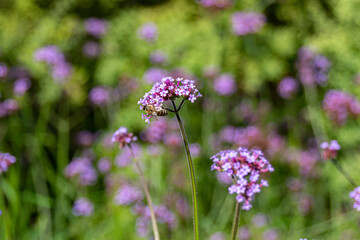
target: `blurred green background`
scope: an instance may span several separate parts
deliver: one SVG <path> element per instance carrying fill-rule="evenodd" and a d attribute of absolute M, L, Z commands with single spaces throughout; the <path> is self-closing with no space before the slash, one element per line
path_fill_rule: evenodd
<path fill-rule="evenodd" d="M 176 217 L 176 226 L 171 228 L 166 224 L 159 224 L 162 239 L 192 239 L 191 197 L 187 165 L 180 136 L 172 114 L 148 125 L 142 119 L 137 102 L 152 86 L 147 74 L 150 69 L 157 68 L 162 74 L 195 79 L 203 97 L 192 104 L 188 101 L 181 112 L 190 143 L 196 144 L 193 151 L 199 150 L 194 159 L 198 190 L 201 239 L 210 239 L 215 232 L 222 232 L 226 238 L 230 235 L 235 196 L 228 194 L 227 185 L 219 182 L 215 172 L 210 171 L 211 162 L 209 158 L 221 149 L 238 147 L 244 141 L 245 147 L 261 147 L 276 170 L 267 177 L 270 186 L 257 195 L 251 211 L 241 211 L 239 239 L 360 239 L 358 212 L 352 208 L 353 200 L 348 197 L 353 188 L 331 163 L 321 161 L 317 147 L 319 142 L 336 138 L 342 147 L 338 161 L 359 183 L 360 139 L 360 120 L 355 117 L 340 126 L 331 121 L 322 107 L 322 102 L 327 91 L 331 89 L 341 90 L 360 98 L 360 81 L 355 78 L 360 71 L 360 34 L 359 1 L 311 0 L 252 0 L 234 1 L 224 9 L 209 8 L 193 0 L 0 0 L 0 63 L 7 65 L 6 73 L 0 77 L 0 102 L 10 99 L 16 100 L 19 108 L 10 114 L 0 117 L 0 152 L 10 152 L 18 160 L 6 172 L 0 173 L 0 239 L 151 239 L 151 231 L 143 238 L 137 232 L 137 216 L 132 209 L 134 205 L 120 206 L 114 203 L 117 188 L 128 183 L 139 185 L 137 175 L 132 165 L 121 167 L 116 162 L 123 158 L 124 151 L 108 143 L 112 133 L 122 125 L 139 137 L 137 154 L 149 183 L 151 194 L 155 205 L 165 205 Z M 283 99 L 278 94 L 278 84 L 286 75 L 298 79 L 298 50 L 306 45 L 315 53 L 326 56 L 331 63 L 327 83 L 321 86 L 300 84 L 298 92 L 290 99 Z M 64 81 L 56 81 L 51 71 L 51 66 L 35 59 L 35 52 L 47 45 L 54 45 L 64 54 L 66 63 L 72 66 L 70 73 Z M 266 23 L 257 33 L 241 36 L 234 34 L 231 23 L 232 15 L 239 10 L 261 13 L 266 16 Z M 67 179 L 64 168 L 76 157 L 87 157 L 97 172 L 97 180 L 93 185 L 83 186 L 75 179 Z M 216 75 L 230 73 L 236 81 L 234 93 L 223 96 L 213 86 Z M 94 204 L 94 212 L 89 216 L 75 216 L 72 211 L 74 200 L 84 196 Z M 102 19 L 106 25 L 104 33 L 96 37 L 87 31 L 84 24 L 90 18 Z M 139 29 L 150 21 L 158 30 L 156 39 L 148 41 L 139 37 Z M 28 78 L 32 86 L 23 94 L 16 94 L 13 89 L 16 79 Z M 235 127 L 241 134 L 238 142 L 224 141 L 225 127 Z M 107 93 L 104 102 L 97 104 L 91 96 L 91 91 L 99 85 Z M 113 163 L 110 172 L 103 173 L 97 169 L 98 161 L 105 156 Z M 166 59 L 157 63 L 148 58 L 155 50 L 162 51 Z M 90 42 L 95 46 L 91 55 L 83 48 Z M 214 70 L 214 76 L 206 75 L 208 69 Z"/>

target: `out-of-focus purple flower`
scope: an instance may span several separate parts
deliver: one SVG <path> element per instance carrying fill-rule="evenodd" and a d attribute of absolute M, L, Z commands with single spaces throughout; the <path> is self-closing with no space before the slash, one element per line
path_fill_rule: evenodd
<path fill-rule="evenodd" d="M 216 78 L 219 74 L 219 70 L 220 71 L 218 67 L 213 65 L 208 65 L 203 68 L 202 73 L 205 78 L 212 79 Z"/>
<path fill-rule="evenodd" d="M 8 68 L 6 64 L 4 63 L 0 63 L 0 78 L 1 78 L 7 75 L 8 71 Z"/>
<path fill-rule="evenodd" d="M 329 70 L 331 65 L 329 60 L 325 56 L 316 54 L 313 50 L 308 47 L 301 47 L 298 52 L 298 57 L 296 66 L 299 74 L 299 78 L 303 85 L 308 85 L 317 84 L 322 85 L 326 84 L 327 80 L 327 74 Z"/>
<path fill-rule="evenodd" d="M 202 97 L 195 85 L 195 81 L 186 79 L 177 78 L 176 80 L 171 77 L 167 77 L 160 80 L 162 81 L 155 83 L 150 91 L 144 95 L 144 97 L 137 102 L 140 106 L 140 110 L 142 110 L 148 105 L 152 105 L 155 107 L 162 108 L 164 101 L 171 100 L 177 98 L 181 98 L 185 100 L 189 100 L 193 103 L 198 97 Z M 150 113 L 142 114 L 143 119 L 148 123 L 151 121 L 149 120 L 155 116 Z"/>
<path fill-rule="evenodd" d="M 84 216 L 88 217 L 89 216 L 93 213 L 94 207 L 93 203 L 88 200 L 89 199 L 83 198 L 78 198 L 75 202 L 72 210 L 74 215 L 77 216 Z"/>
<path fill-rule="evenodd" d="M 119 143 L 119 148 L 122 148 L 126 145 L 136 141 L 137 139 L 138 138 L 131 133 L 128 133 L 127 128 L 125 127 L 121 127 L 117 130 L 116 130 L 112 137 L 112 142 L 115 143 L 115 142 Z"/>
<path fill-rule="evenodd" d="M 320 146 L 320 147 L 323 151 L 322 150 L 323 159 L 325 160 L 334 159 L 337 157 L 337 153 L 341 148 L 337 141 L 335 140 L 331 140 L 330 143 L 326 142 L 321 143 Z"/>
<path fill-rule="evenodd" d="M 265 180 L 260 178 L 260 173 L 275 171 L 271 165 L 260 150 L 249 150 L 240 147 L 236 150 L 230 150 L 222 151 L 212 157 L 213 163 L 210 170 L 215 170 L 226 173 L 234 178 L 237 183 L 232 185 L 228 188 L 230 194 L 237 193 L 236 201 L 243 204 L 241 209 L 250 210 L 252 206 L 250 202 L 252 201 L 255 194 L 260 192 L 262 186 L 268 186 L 268 182 Z"/>
<path fill-rule="evenodd" d="M 357 187 L 353 190 L 355 191 L 350 192 L 349 196 L 355 200 L 355 203 L 353 204 L 353 208 L 357 210 L 358 211 L 360 211 L 360 187 Z"/>
<path fill-rule="evenodd" d="M 278 86 L 277 90 L 280 97 L 284 98 L 285 99 L 289 99 L 293 97 L 296 93 L 298 91 L 299 85 L 295 79 L 291 77 L 284 77 L 286 78 L 282 79 Z"/>
<path fill-rule="evenodd" d="M 143 78 L 147 83 L 153 84 L 157 82 L 161 81 L 161 79 L 165 78 L 169 73 L 165 70 L 160 68 L 152 67 L 147 70 L 144 75 Z"/>
<path fill-rule="evenodd" d="M 294 153 L 295 160 L 299 167 L 299 172 L 300 174 L 308 177 L 312 177 L 316 176 L 317 172 L 316 171 L 316 165 L 318 161 L 319 163 L 319 155 L 316 149 L 312 149 L 308 150 L 302 151 L 299 153 Z"/>
<path fill-rule="evenodd" d="M 21 96 L 25 94 L 31 86 L 31 82 L 30 79 L 26 78 L 21 78 L 16 80 L 13 87 L 13 91 L 15 95 Z"/>
<path fill-rule="evenodd" d="M 195 159 L 197 157 L 200 156 L 202 150 L 201 145 L 197 143 L 192 143 L 194 144 L 190 144 L 190 152 Z"/>
<path fill-rule="evenodd" d="M 89 18 L 84 22 L 84 26 L 87 33 L 93 36 L 98 38 L 102 36 L 106 33 L 107 29 L 107 24 L 106 20 L 95 18 Z"/>
<path fill-rule="evenodd" d="M 149 42 L 152 42 L 156 40 L 158 36 L 158 30 L 156 24 L 152 23 L 153 22 L 149 22 L 141 26 L 138 30 L 138 34 L 139 38 L 143 39 Z"/>
<path fill-rule="evenodd" d="M 267 216 L 264 214 L 258 213 L 260 214 L 255 214 L 252 218 L 251 220 L 254 226 L 259 228 L 265 226 L 267 224 L 268 220 Z"/>
<path fill-rule="evenodd" d="M 93 144 L 97 137 L 97 134 L 95 134 L 89 131 L 81 131 L 77 133 L 76 138 L 76 143 L 81 146 L 85 147 L 89 147 Z"/>
<path fill-rule="evenodd" d="M 185 197 L 180 196 L 176 201 L 175 205 L 178 213 L 181 217 L 185 218 L 189 217 L 190 208 L 188 203 Z"/>
<path fill-rule="evenodd" d="M 15 163 L 16 162 L 16 158 L 10 154 L 8 153 L 4 153 L 0 152 L 0 173 L 5 172 L 8 170 L 9 166 Z"/>
<path fill-rule="evenodd" d="M 239 240 L 249 240 L 251 236 L 251 233 L 248 227 L 240 227 L 239 230 L 238 236 Z"/>
<path fill-rule="evenodd" d="M 143 199 L 143 195 L 141 190 L 137 187 L 129 185 L 126 184 L 126 185 L 121 186 L 116 193 L 114 199 L 115 204 L 120 205 L 128 205 L 133 204 L 133 203 Z"/>
<path fill-rule="evenodd" d="M 304 194 L 299 196 L 298 205 L 298 209 L 301 214 L 305 215 L 309 214 L 309 213 L 313 206 L 313 199 L 311 195 L 306 195 Z"/>
<path fill-rule="evenodd" d="M 167 132 L 168 128 L 168 123 L 166 119 L 158 119 L 158 121 L 151 122 L 148 127 L 143 134 L 142 138 L 144 138 L 142 139 L 151 143 L 158 143 L 162 141 Z"/>
<path fill-rule="evenodd" d="M 254 12 L 237 12 L 233 14 L 232 19 L 232 24 L 233 32 L 237 35 L 245 35 L 255 33 L 259 31 L 265 24 L 266 20 L 266 17 L 262 14 Z"/>
<path fill-rule="evenodd" d="M 98 57 L 101 51 L 100 44 L 94 41 L 87 41 L 83 46 L 82 51 L 84 56 L 90 58 L 94 58 Z"/>
<path fill-rule="evenodd" d="M 73 69 L 71 65 L 70 64 L 66 62 L 62 62 L 62 63 L 57 64 L 53 66 L 52 71 L 52 77 L 60 82 L 62 82 L 71 75 Z"/>
<path fill-rule="evenodd" d="M 53 45 L 47 45 L 35 51 L 34 56 L 34 58 L 38 61 L 46 62 L 47 63 L 51 65 L 56 65 L 65 62 L 65 57 L 63 53 L 59 50 L 57 46 Z"/>
<path fill-rule="evenodd" d="M 323 108 L 329 117 L 335 124 L 339 125 L 343 125 L 346 123 L 348 116 L 354 117 L 358 117 L 360 114 L 360 102 L 353 96 L 345 92 L 338 90 L 331 90 L 326 93 L 323 102 Z"/>
<path fill-rule="evenodd" d="M 224 95 L 228 96 L 233 94 L 236 92 L 237 88 L 237 86 L 233 76 L 230 74 L 222 74 L 214 80 L 214 84 L 213 87 L 216 92 L 220 95 Z"/>
<path fill-rule="evenodd" d="M 129 148 L 124 148 L 122 152 L 116 156 L 115 161 L 115 165 L 120 168 L 125 167 L 131 164 L 132 163 L 132 159 L 133 157 Z M 135 155 L 136 156 L 139 158 L 141 158 L 141 153 L 142 155 L 141 148 L 141 147 L 135 143 L 131 145 Z"/>
<path fill-rule="evenodd" d="M 97 164 L 98 170 L 102 173 L 104 174 L 105 173 L 109 172 L 111 168 L 111 163 L 109 159 L 104 157 L 100 159 L 99 160 Z"/>
<path fill-rule="evenodd" d="M 214 234 L 210 236 L 209 240 L 226 240 L 226 236 L 225 234 L 220 232 L 218 232 L 214 233 Z"/>
<path fill-rule="evenodd" d="M 175 147 L 179 147 L 181 145 L 182 139 L 179 133 L 178 132 L 174 132 L 172 133 L 166 134 L 163 139 L 164 144 L 168 146 Z"/>
<path fill-rule="evenodd" d="M 163 51 L 159 50 L 156 50 L 151 53 L 149 58 L 151 63 L 154 64 L 165 64 L 167 61 L 168 57 Z"/>
<path fill-rule="evenodd" d="M 298 179 L 295 178 L 291 178 L 287 180 L 287 186 L 291 191 L 296 192 L 300 192 L 303 188 L 303 183 Z"/>
<path fill-rule="evenodd" d="M 278 230 L 274 229 L 270 229 L 266 230 L 263 234 L 263 239 L 270 240 L 275 240 L 279 239 L 279 234 Z"/>
<path fill-rule="evenodd" d="M 148 225 L 149 224 L 147 218 L 143 217 L 138 217 L 136 221 L 136 230 L 137 234 L 141 237 L 146 237 L 146 234 L 147 236 L 149 232 Z"/>
<path fill-rule="evenodd" d="M 96 105 L 102 106 L 107 104 L 108 103 L 110 98 L 110 94 L 109 90 L 102 86 L 99 86 L 92 88 L 90 92 L 89 93 L 89 98 L 92 103 Z"/>
<path fill-rule="evenodd" d="M 7 99 L 0 105 L 2 105 L 2 109 L 3 107 L 6 111 L 8 115 L 13 113 L 17 111 L 19 109 L 19 105 L 17 101 L 13 99 Z"/>
<path fill-rule="evenodd" d="M 232 1 L 230 0 L 199 0 L 198 3 L 207 8 L 217 10 L 224 9 L 230 7 L 232 5 Z"/>
<path fill-rule="evenodd" d="M 92 164 L 91 160 L 87 158 L 75 158 L 66 166 L 65 171 L 65 176 L 69 178 L 77 178 L 79 184 L 85 186 L 93 185 L 96 183 L 97 177 L 97 173 Z"/>

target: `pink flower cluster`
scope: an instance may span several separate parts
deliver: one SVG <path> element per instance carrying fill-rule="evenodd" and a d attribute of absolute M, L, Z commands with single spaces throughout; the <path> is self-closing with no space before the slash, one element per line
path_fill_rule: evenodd
<path fill-rule="evenodd" d="M 0 173 L 5 172 L 8 170 L 9 166 L 16 162 L 16 158 L 10 154 L 8 153 L 4 153 L 0 152 Z"/>
<path fill-rule="evenodd" d="M 348 116 L 356 117 L 360 115 L 360 102 L 353 96 L 345 92 L 338 90 L 331 90 L 326 93 L 323 102 L 323 108 L 331 120 L 338 125 L 343 125 L 346 123 Z"/>
<path fill-rule="evenodd" d="M 0 103 L 0 118 L 8 116 L 12 114 L 18 110 L 19 109 L 19 105 L 17 101 L 13 99 L 6 99 L 5 101 L 1 102 Z"/>
<path fill-rule="evenodd" d="M 221 172 L 225 172 L 232 177 L 235 183 L 228 188 L 230 194 L 236 193 L 237 195 L 236 199 L 239 203 L 243 203 L 242 209 L 249 210 L 252 206 L 250 202 L 253 200 L 253 196 L 261 191 L 261 187 L 268 186 L 268 182 L 264 179 L 260 179 L 260 173 L 267 172 L 272 172 L 275 170 L 260 150 L 250 150 L 241 147 L 236 150 L 230 150 L 222 151 L 212 157 L 213 163 L 210 170 L 216 170 Z"/>
<path fill-rule="evenodd" d="M 358 211 L 360 211 L 360 187 L 357 187 L 353 190 L 355 191 L 350 192 L 349 196 L 355 200 L 355 204 L 354 202 L 353 207 L 354 208 Z"/>
<path fill-rule="evenodd" d="M 112 141 L 113 143 L 118 142 L 119 144 L 119 148 L 123 148 L 126 145 L 132 143 L 130 142 L 135 142 L 137 139 L 138 138 L 131 133 L 128 133 L 127 128 L 125 127 L 121 127 L 117 130 L 116 130 L 112 137 Z"/>
<path fill-rule="evenodd" d="M 325 142 L 324 142 L 320 144 L 320 148 L 323 149 L 322 153 L 324 161 L 325 160 L 327 160 L 336 158 L 337 154 L 337 153 L 341 148 L 337 141 L 335 140 L 333 140 L 329 142 L 331 143 Z"/>
<path fill-rule="evenodd" d="M 259 31 L 265 24 L 266 20 L 266 17 L 262 14 L 254 12 L 236 12 L 232 17 L 232 22 L 233 32 L 237 35 L 245 35 L 255 33 Z"/>
<path fill-rule="evenodd" d="M 152 105 L 155 107 L 162 107 L 163 103 L 168 100 L 173 100 L 176 98 L 182 98 L 185 100 L 189 100 L 193 103 L 197 98 L 202 96 L 195 85 L 195 81 L 186 79 L 179 78 L 175 79 L 171 77 L 162 78 L 160 82 L 155 83 L 150 91 L 144 95 L 144 97 L 138 101 L 141 110 L 148 105 Z M 142 114 L 143 119 L 148 123 L 153 116 L 152 114 Z"/>
<path fill-rule="evenodd" d="M 87 217 L 91 215 L 93 212 L 94 208 L 94 204 L 87 199 L 85 198 L 78 198 L 74 203 L 74 205 L 72 211 L 75 216 L 83 216 Z"/>
<path fill-rule="evenodd" d="M 65 176 L 69 178 L 76 178 L 77 176 L 77 179 L 80 185 L 84 186 L 93 185 L 96 183 L 97 177 L 97 173 L 95 169 L 92 165 L 91 159 L 83 157 L 79 157 L 81 158 L 76 158 L 70 163 L 66 166 L 65 171 Z"/>

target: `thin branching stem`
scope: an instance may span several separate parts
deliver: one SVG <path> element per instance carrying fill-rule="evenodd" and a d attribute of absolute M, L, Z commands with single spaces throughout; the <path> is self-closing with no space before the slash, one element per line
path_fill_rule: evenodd
<path fill-rule="evenodd" d="M 355 187 L 359 186 L 355 183 L 354 179 L 350 176 L 350 175 L 338 162 L 335 158 L 332 158 L 331 160 L 332 162 L 338 170 L 350 183 L 351 184 Z"/>
<path fill-rule="evenodd" d="M 198 211 L 197 196 L 196 185 L 194 169 L 193 163 L 189 147 L 189 143 L 186 134 L 184 126 L 180 117 L 179 112 L 180 107 L 179 108 L 177 108 L 175 103 L 172 99 L 172 104 L 174 108 L 175 113 L 179 126 L 182 137 L 183 138 L 184 146 L 188 162 L 188 165 L 190 174 L 191 186 L 192 190 L 193 214 L 194 240 L 199 240 L 199 235 L 198 216 Z M 183 101 L 180 105 L 181 106 L 183 103 Z"/>
<path fill-rule="evenodd" d="M 236 240 L 237 238 L 237 232 L 239 223 L 240 211 L 240 203 L 236 201 L 234 216 L 233 221 L 231 236 L 231 240 Z"/>
<path fill-rule="evenodd" d="M 160 236 L 159 233 L 156 219 L 152 201 L 150 195 L 141 167 L 139 163 L 136 158 L 132 148 L 130 144 L 128 144 L 130 151 L 134 160 L 135 164 L 140 176 L 140 181 L 143 189 L 146 195 L 147 200 L 149 207 L 151 218 L 152 225 L 154 234 L 154 239 L 156 240 L 160 240 Z"/>
<path fill-rule="evenodd" d="M 177 110 L 178 111 L 180 111 L 183 106 L 185 102 L 185 101 L 183 98 Z"/>
<path fill-rule="evenodd" d="M 164 109 L 170 112 L 175 113 L 175 111 L 169 108 L 167 108 L 165 107 Z"/>

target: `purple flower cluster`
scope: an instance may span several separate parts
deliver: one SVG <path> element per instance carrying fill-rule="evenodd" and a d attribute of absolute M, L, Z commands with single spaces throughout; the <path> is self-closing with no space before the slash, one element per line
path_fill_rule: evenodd
<path fill-rule="evenodd" d="M 199 0 L 198 3 L 207 8 L 214 9 L 224 9 L 230 7 L 232 5 L 232 1 L 230 0 Z"/>
<path fill-rule="evenodd" d="M 331 90 L 326 93 L 323 102 L 323 108 L 329 117 L 335 124 L 339 125 L 343 125 L 346 123 L 348 116 L 354 117 L 358 117 L 360 114 L 360 102 L 353 96 L 345 92 L 338 90 Z"/>
<path fill-rule="evenodd" d="M 355 191 L 350 192 L 349 196 L 355 200 L 355 203 L 353 204 L 353 208 L 357 210 L 358 211 L 360 211 L 360 187 L 357 187 L 353 190 Z"/>
<path fill-rule="evenodd" d="M 297 92 L 299 88 L 299 84 L 298 83 L 294 78 L 290 77 L 284 77 L 286 78 L 282 79 L 278 86 L 277 91 L 280 97 L 284 98 L 285 99 L 289 99 L 293 97 Z"/>
<path fill-rule="evenodd" d="M 233 14 L 232 19 L 232 24 L 233 32 L 237 35 L 245 35 L 255 33 L 259 31 L 265 24 L 266 20 L 266 17 L 262 14 L 254 12 L 237 12 Z"/>
<path fill-rule="evenodd" d="M 141 26 L 138 30 L 138 34 L 139 38 L 143 39 L 149 42 L 152 42 L 156 40 L 158 36 L 158 30 L 156 24 L 152 23 L 153 22 L 149 22 Z"/>
<path fill-rule="evenodd" d="M 19 105 L 17 101 L 13 99 L 6 99 L 5 101 L 1 102 L 0 103 L 0 118 L 5 117 L 9 115 L 10 115 L 15 112 L 19 109 Z"/>
<path fill-rule="evenodd" d="M 102 36 L 106 33 L 107 29 L 107 23 L 105 20 L 96 18 L 89 18 L 84 22 L 84 26 L 87 33 L 94 37 L 96 37 L 98 38 Z"/>
<path fill-rule="evenodd" d="M 13 87 L 13 91 L 15 95 L 20 96 L 24 95 L 28 90 L 31 86 L 31 82 L 29 78 L 20 78 L 16 80 Z"/>
<path fill-rule="evenodd" d="M 149 124 L 147 129 L 143 132 L 142 137 L 144 140 L 154 144 L 157 143 L 161 142 L 164 138 L 168 131 L 168 122 L 167 120 L 162 118 L 163 119 L 158 119 L 158 121 L 154 121 Z"/>
<path fill-rule="evenodd" d="M 4 77 L 6 76 L 8 72 L 8 68 L 6 64 L 4 63 L 0 63 L 0 78 Z"/>
<path fill-rule="evenodd" d="M 150 216 L 150 211 L 148 206 L 140 205 L 142 204 L 138 204 L 133 207 L 133 212 L 139 216 L 136 222 L 136 226 L 137 232 L 139 236 L 144 237 L 149 233 L 149 227 L 151 220 Z M 163 205 L 158 205 L 160 206 L 154 206 L 154 211 L 156 218 L 159 223 L 163 223 L 167 225 L 169 229 L 174 229 L 177 225 L 177 221 L 174 213 L 169 210 Z"/>
<path fill-rule="evenodd" d="M 69 178 L 77 178 L 79 184 L 83 186 L 93 185 L 96 183 L 97 177 L 97 173 L 95 169 L 92 164 L 91 160 L 88 158 L 80 157 L 82 158 L 76 158 L 74 159 L 66 166 L 65 171 L 65 176 Z"/>
<path fill-rule="evenodd" d="M 0 173 L 5 172 L 8 170 L 9 166 L 15 163 L 16 162 L 16 158 L 10 154 L 8 153 L 4 153 L 0 152 Z"/>
<path fill-rule="evenodd" d="M 84 216 L 88 217 L 89 216 L 93 213 L 94 207 L 93 203 L 88 200 L 89 199 L 83 198 L 78 198 L 74 203 L 73 209 L 72 210 L 74 215 L 77 216 Z"/>
<path fill-rule="evenodd" d="M 333 140 L 329 142 L 331 143 L 325 142 L 321 143 L 320 146 L 320 147 L 323 151 L 322 150 L 323 159 L 325 160 L 334 159 L 337 157 L 337 153 L 341 148 L 341 147 L 336 140 Z"/>
<path fill-rule="evenodd" d="M 150 62 L 153 64 L 165 64 L 167 61 L 168 57 L 163 51 L 159 50 L 156 50 L 151 53 L 149 59 L 150 57 Z"/>
<path fill-rule="evenodd" d="M 242 209 L 246 210 L 250 210 L 252 206 L 250 202 L 252 201 L 255 194 L 260 192 L 262 186 L 268 186 L 268 182 L 265 180 L 260 178 L 260 174 L 264 172 L 272 172 L 275 170 L 260 150 L 249 150 L 241 147 L 236 150 L 230 150 L 222 151 L 212 157 L 213 163 L 210 170 L 216 170 L 221 172 L 225 172 L 234 179 L 235 183 L 228 188 L 230 194 L 236 193 L 237 195 L 236 199 L 239 203 L 243 203 Z"/>
<path fill-rule="evenodd" d="M 99 106 L 103 106 L 107 104 L 109 102 L 110 98 L 110 91 L 106 88 L 102 86 L 99 86 L 92 88 L 90 92 L 89 93 L 89 98 L 92 103 Z"/>
<path fill-rule="evenodd" d="M 115 159 L 115 165 L 120 168 L 125 167 L 131 164 L 132 163 L 132 159 L 133 157 L 131 152 L 129 148 L 125 148 L 122 152 L 117 155 Z M 142 155 L 141 147 L 137 144 L 135 143 L 131 145 L 134 153 L 138 158 L 141 158 L 141 153 Z"/>
<path fill-rule="evenodd" d="M 217 77 L 214 81 L 213 89 L 220 95 L 224 95 L 228 96 L 233 94 L 236 92 L 237 88 L 237 86 L 233 76 L 230 74 L 221 74 L 221 75 Z"/>
<path fill-rule="evenodd" d="M 168 100 L 172 100 L 176 98 L 182 98 L 186 100 L 190 100 L 193 103 L 198 97 L 202 97 L 195 85 L 195 81 L 186 79 L 179 78 L 175 79 L 171 77 L 166 77 L 161 79 L 161 81 L 155 83 L 150 91 L 144 95 L 144 97 L 138 101 L 141 110 L 148 105 L 152 105 L 155 107 L 162 107 L 163 103 Z M 151 118 L 155 115 L 149 114 L 141 114 L 144 120 L 149 123 Z"/>
<path fill-rule="evenodd" d="M 137 139 L 138 138 L 131 133 L 128 133 L 128 131 L 126 127 L 121 127 L 117 130 L 116 130 L 112 137 L 112 143 L 116 143 L 115 142 L 119 143 L 119 148 L 122 148 L 128 144 L 129 144 L 136 141 Z"/>
<path fill-rule="evenodd" d="M 330 61 L 326 57 L 322 55 L 317 54 L 308 47 L 303 47 L 298 50 L 297 69 L 299 74 L 299 78 L 301 82 L 305 85 L 314 84 L 324 85 L 327 81 L 327 75 L 331 65 Z"/>
<path fill-rule="evenodd" d="M 159 81 L 159 79 L 165 78 L 165 77 L 169 75 L 169 73 L 165 70 L 161 68 L 153 67 L 151 68 L 149 68 L 145 73 L 143 77 L 146 82 L 152 84 L 153 84 Z"/>
<path fill-rule="evenodd" d="M 110 171 L 111 167 L 111 162 L 108 158 L 104 157 L 100 159 L 99 158 L 97 165 L 99 171 L 104 174 Z"/>
<path fill-rule="evenodd" d="M 37 50 L 34 54 L 34 58 L 38 61 L 45 62 L 50 66 L 51 66 L 52 72 L 52 77 L 56 80 L 61 82 L 65 80 L 65 79 L 69 77 L 72 71 L 72 66 L 67 62 L 66 61 L 64 54 L 59 50 L 57 46 L 52 45 L 48 45 L 41 48 Z"/>
<path fill-rule="evenodd" d="M 85 43 L 82 48 L 83 55 L 88 58 L 95 58 L 99 56 L 101 51 L 100 44 L 94 41 L 89 41 Z"/>
<path fill-rule="evenodd" d="M 116 205 L 129 205 L 134 203 L 143 199 L 143 195 L 141 189 L 140 189 L 137 187 L 126 184 L 122 186 L 117 190 L 117 191 L 114 198 L 114 201 Z"/>
<path fill-rule="evenodd" d="M 226 236 L 225 234 L 220 232 L 218 232 L 214 233 L 213 235 L 211 235 L 209 240 L 226 240 Z"/>
<path fill-rule="evenodd" d="M 320 158 L 317 149 L 313 148 L 312 149 L 300 151 L 300 152 L 295 150 L 290 153 L 291 157 L 290 161 L 293 161 L 298 167 L 299 173 L 304 176 L 309 177 L 314 177 L 318 175 L 316 165 L 319 162 Z"/>

